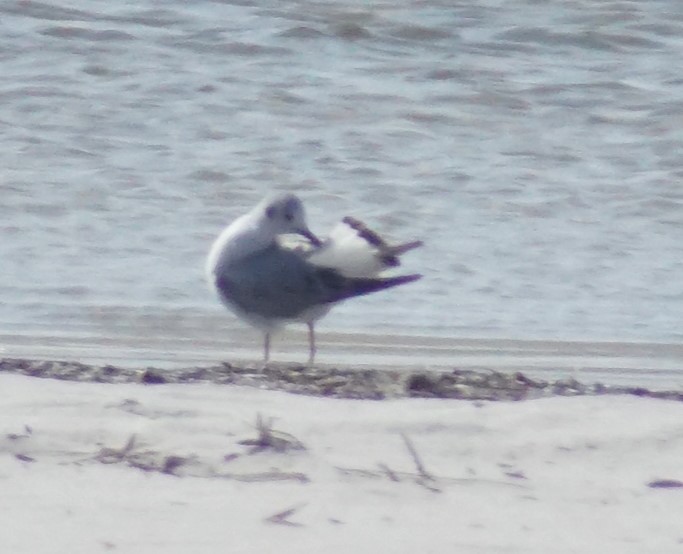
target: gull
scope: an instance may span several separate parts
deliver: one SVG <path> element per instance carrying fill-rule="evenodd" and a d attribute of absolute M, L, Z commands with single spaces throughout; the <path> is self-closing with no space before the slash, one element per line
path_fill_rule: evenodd
<path fill-rule="evenodd" d="M 400 265 L 399 255 L 423 244 L 420 240 L 392 246 L 355 218 L 345 217 L 323 242 L 308 227 L 302 202 L 295 194 L 281 193 L 268 196 L 250 211 L 227 226 L 213 243 L 206 262 L 207 280 L 223 304 L 242 320 L 262 331 L 264 335 L 264 366 L 269 363 L 271 334 L 285 324 L 298 322 L 307 324 L 309 343 L 309 364 L 313 364 L 316 351 L 314 326 L 316 321 L 326 315 L 333 306 L 344 300 L 415 281 L 422 276 L 415 274 L 385 277 L 379 276 L 383 270 Z"/>

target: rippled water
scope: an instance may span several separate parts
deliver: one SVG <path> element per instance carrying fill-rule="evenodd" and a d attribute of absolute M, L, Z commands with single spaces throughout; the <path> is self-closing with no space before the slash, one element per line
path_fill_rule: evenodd
<path fill-rule="evenodd" d="M 321 325 L 321 330 L 434 336 L 678 341 L 681 337 L 683 254 L 683 2 L 661 1 L 373 1 L 80 1 L 38 2 L 9 0 L 0 4 L 0 233 L 0 330 L 6 335 L 84 336 L 169 335 L 191 339 L 206 333 L 240 333 L 241 326 L 221 308 L 203 283 L 202 263 L 214 234 L 272 189 L 297 191 L 307 203 L 311 228 L 322 233 L 343 215 L 353 214 L 397 240 L 423 238 L 427 246 L 409 257 L 407 270 L 426 274 L 420 283 L 339 306 Z"/>

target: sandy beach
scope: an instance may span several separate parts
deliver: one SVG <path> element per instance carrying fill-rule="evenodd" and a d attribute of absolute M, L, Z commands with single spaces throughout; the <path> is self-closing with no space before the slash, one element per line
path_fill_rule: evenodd
<path fill-rule="evenodd" d="M 0 112 L 0 264 L 0 554 L 683 554 L 683 244 L 681 43 L 683 3 L 671 1 L 369 2 L 15 0 L 0 2 L 2 73 Z M 295 262 L 272 251 L 274 235 L 311 232 L 328 246 Z M 247 322 L 300 321 L 272 337 L 268 370 L 258 368 L 265 355 L 263 325 L 253 327 L 224 308 L 212 285 Z M 284 201 L 240 223 L 212 248 L 218 236 L 272 193 L 297 194 L 306 210 Z M 358 258 L 334 229 L 344 220 L 376 253 Z M 365 279 L 381 267 L 403 284 L 381 292 Z M 315 325 L 315 368 L 300 365 L 314 353 L 307 326 L 334 303 L 335 308 Z"/>
<path fill-rule="evenodd" d="M 0 482 L 2 487 L 0 550 L 16 554 L 118 552 L 134 553 L 239 552 L 358 552 L 569 553 L 573 552 L 678 553 L 683 547 L 680 515 L 683 511 L 683 402 L 631 394 L 549 394 L 522 402 L 417 398 L 395 395 L 381 401 L 322 397 L 271 390 L 256 383 L 223 385 L 210 382 L 141 384 L 139 377 L 107 383 L 81 382 L 31 376 L 5 368 L 0 374 L 4 401 L 0 433 Z"/>

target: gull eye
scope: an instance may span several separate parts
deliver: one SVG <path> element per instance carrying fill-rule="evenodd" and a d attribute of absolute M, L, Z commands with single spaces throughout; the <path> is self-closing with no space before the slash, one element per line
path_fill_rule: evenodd
<path fill-rule="evenodd" d="M 289 222 L 293 221 L 294 218 L 293 215 L 294 214 L 288 213 L 285 214 L 285 219 Z"/>

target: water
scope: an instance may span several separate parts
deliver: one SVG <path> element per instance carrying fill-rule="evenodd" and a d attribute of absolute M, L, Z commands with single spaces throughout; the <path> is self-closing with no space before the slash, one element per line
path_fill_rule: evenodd
<path fill-rule="evenodd" d="M 343 215 L 352 214 L 398 240 L 424 239 L 426 246 L 407 257 L 407 270 L 426 274 L 420 283 L 338 306 L 321 324 L 319 331 L 456 338 L 468 337 L 678 343 L 681 338 L 683 251 L 683 76 L 683 4 L 675 0 L 631 2 L 558 1 L 387 2 L 115 1 L 8 2 L 0 4 L 0 261 L 0 330 L 7 345 L 22 336 L 104 342 L 129 337 L 168 337 L 191 344 L 210 334 L 257 341 L 215 301 L 203 281 L 203 260 L 215 234 L 272 189 L 296 191 L 306 202 L 311 227 L 322 234 Z"/>

